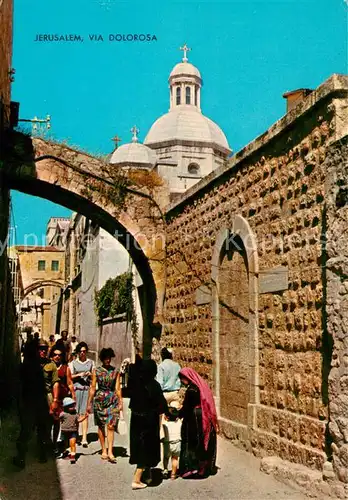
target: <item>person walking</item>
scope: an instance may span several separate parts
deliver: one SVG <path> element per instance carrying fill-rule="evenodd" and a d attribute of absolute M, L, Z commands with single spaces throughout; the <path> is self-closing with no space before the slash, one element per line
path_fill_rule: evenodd
<path fill-rule="evenodd" d="M 65 446 L 65 447 L 70 446 L 70 463 L 75 465 L 76 461 L 76 442 L 78 435 L 78 430 L 79 424 L 89 417 L 88 415 L 78 416 L 76 412 L 76 403 L 73 399 L 69 397 L 65 397 L 62 402 L 62 409 L 59 415 L 62 434 L 62 440 Z"/>
<path fill-rule="evenodd" d="M 112 463 L 118 463 L 113 453 L 114 433 L 118 418 L 122 409 L 122 400 L 120 378 L 120 374 L 116 368 L 111 365 L 111 360 L 116 356 L 112 348 L 104 348 L 100 351 L 99 358 L 102 362 L 102 366 L 97 367 L 93 374 L 92 379 L 87 407 L 87 412 L 90 411 L 92 401 L 94 400 L 94 418 L 95 422 L 98 427 L 98 435 L 102 450 L 101 458 Z M 105 426 L 107 426 L 107 447 L 106 445 Z"/>
<path fill-rule="evenodd" d="M 49 349 L 50 351 L 55 344 L 55 336 L 56 335 L 52 334 L 49 336 L 48 347 L 49 345 Z"/>
<path fill-rule="evenodd" d="M 160 415 L 164 413 L 168 414 L 168 407 L 159 384 L 155 379 L 157 371 L 157 366 L 155 360 L 142 360 L 137 362 L 137 368 L 129 388 L 130 394 L 131 421 L 130 426 L 130 455 L 129 464 L 136 464 L 136 469 L 132 483 L 132 489 L 142 489 L 147 487 L 146 483 L 142 482 L 142 476 L 145 469 L 150 469 L 156 466 L 160 461 Z M 150 475 L 148 482 L 151 482 L 151 470 Z"/>
<path fill-rule="evenodd" d="M 159 364 L 156 379 L 160 385 L 168 405 L 172 403 L 179 403 L 180 399 L 179 395 L 179 391 L 181 384 L 179 377 L 180 365 L 172 360 L 172 351 L 165 346 L 161 351 L 162 362 Z M 167 475 L 164 457 L 165 450 L 164 439 L 163 418 L 162 416 L 160 424 L 160 437 L 163 444 L 161 448 L 161 464 L 160 466 L 163 470 L 163 476 Z"/>
<path fill-rule="evenodd" d="M 217 415 L 213 395 L 211 390 L 208 385 L 194 369 L 190 368 L 184 368 L 179 372 L 179 376 L 182 382 L 187 388 L 182 408 L 179 412 L 179 417 L 183 418 L 181 434 L 180 473 L 183 478 L 198 477 L 205 477 L 216 472 L 216 433 L 218 429 Z"/>
<path fill-rule="evenodd" d="M 63 330 L 61 333 L 61 337 L 56 341 L 56 345 L 61 345 L 61 347 L 64 351 L 66 356 L 66 359 L 69 359 L 70 351 L 70 341 L 68 338 L 68 332 L 67 330 Z"/>
<path fill-rule="evenodd" d="M 78 342 L 75 335 L 74 334 L 71 338 L 70 347 L 70 360 L 74 360 L 73 355 L 76 354 L 76 348 L 78 344 Z"/>
<path fill-rule="evenodd" d="M 167 401 L 168 405 L 173 402 L 179 402 L 179 390 L 181 386 L 179 377 L 180 365 L 172 360 L 172 352 L 165 346 L 161 351 L 161 355 L 162 361 L 158 367 L 156 379 L 160 385 L 164 395 Z"/>
<path fill-rule="evenodd" d="M 53 444 L 55 449 L 56 447 L 60 429 L 60 423 L 59 414 L 61 413 L 63 405 L 63 399 L 69 396 L 72 396 L 73 400 L 76 400 L 75 392 L 73 382 L 71 376 L 71 371 L 69 366 L 67 365 L 64 351 L 61 344 L 52 346 L 54 347 L 51 350 L 50 357 L 56 365 L 58 372 L 59 382 L 58 403 L 58 407 L 56 411 L 53 416 L 54 420 L 53 427 Z M 58 449 L 54 451 L 58 454 Z"/>
<path fill-rule="evenodd" d="M 17 455 L 13 460 L 14 465 L 20 468 L 24 468 L 28 444 L 34 428 L 36 428 L 38 441 L 39 457 L 39 462 L 46 462 L 50 443 L 50 430 L 52 426 L 52 414 L 58 409 L 59 395 L 59 379 L 56 365 L 47 357 L 48 353 L 48 344 L 45 340 L 39 339 L 38 344 L 34 341 L 26 346 L 23 362 L 21 365 L 21 388 L 19 413 L 20 421 L 20 433 L 17 442 Z"/>
<path fill-rule="evenodd" d="M 168 467 L 169 461 L 171 458 L 171 471 L 170 478 L 173 480 L 177 478 L 179 459 L 181 447 L 181 427 L 182 423 L 179 417 L 178 404 L 174 401 L 168 410 L 169 414 L 164 417 L 163 425 L 164 437 L 163 441 L 164 449 L 163 467 L 164 466 L 163 478 L 168 479 Z"/>
<path fill-rule="evenodd" d="M 94 375 L 95 367 L 93 360 L 87 358 L 88 346 L 85 342 L 81 342 L 76 346 L 77 359 L 74 359 L 69 365 L 76 395 L 76 408 L 78 416 L 82 416 L 86 414 L 91 382 Z M 85 419 L 82 423 L 82 445 L 84 448 L 88 447 L 87 437 L 88 427 L 88 419 Z"/>

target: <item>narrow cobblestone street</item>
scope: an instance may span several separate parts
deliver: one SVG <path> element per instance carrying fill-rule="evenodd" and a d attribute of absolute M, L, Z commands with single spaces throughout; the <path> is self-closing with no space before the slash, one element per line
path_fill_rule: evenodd
<path fill-rule="evenodd" d="M 129 465 L 127 453 L 128 437 L 116 435 L 115 452 L 118 458 L 118 464 L 112 464 L 102 461 L 100 457 L 100 448 L 92 418 L 89 437 L 91 442 L 87 450 L 78 445 L 78 459 L 76 465 L 71 465 L 69 460 L 50 461 L 46 464 L 38 464 L 35 458 L 30 454 L 26 470 L 17 471 L 9 465 L 10 458 L 14 451 L 14 435 L 11 436 L 12 442 L 8 444 L 6 464 L 2 453 L 0 500 L 36 500 L 40 498 L 46 500 L 63 500 L 100 499 L 106 500 L 139 498 L 148 499 L 220 499 L 232 499 L 255 500 L 268 499 L 280 500 L 284 499 L 301 500 L 305 498 L 302 494 L 277 481 L 272 477 L 259 471 L 259 460 L 247 453 L 238 449 L 224 439 L 218 440 L 218 472 L 215 476 L 199 481 L 179 479 L 175 481 L 167 480 L 162 482 L 155 473 L 155 485 L 141 491 L 131 491 L 133 467 Z"/>

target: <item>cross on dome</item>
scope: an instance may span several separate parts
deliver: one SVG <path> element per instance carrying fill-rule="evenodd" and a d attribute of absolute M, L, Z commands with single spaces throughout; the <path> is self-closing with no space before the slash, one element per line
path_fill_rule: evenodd
<path fill-rule="evenodd" d="M 134 125 L 131 129 L 132 135 L 133 133 L 132 142 L 138 142 L 138 138 L 137 134 L 139 133 L 139 129 Z"/>
<path fill-rule="evenodd" d="M 118 144 L 123 140 L 117 135 L 113 138 L 112 139 L 112 140 L 115 144 L 115 149 L 119 148 L 118 147 Z"/>
<path fill-rule="evenodd" d="M 184 54 L 184 56 L 182 60 L 184 62 L 188 62 L 187 53 L 188 52 L 192 50 L 192 49 L 188 47 L 186 43 L 181 47 L 180 46 L 179 50 L 182 50 Z"/>

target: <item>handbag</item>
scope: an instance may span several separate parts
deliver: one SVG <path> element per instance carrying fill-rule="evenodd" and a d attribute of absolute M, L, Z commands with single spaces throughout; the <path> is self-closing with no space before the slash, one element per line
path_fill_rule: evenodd
<path fill-rule="evenodd" d="M 123 413 L 124 412 L 120 411 L 119 420 L 118 418 L 117 426 L 117 430 L 116 430 L 118 434 L 123 435 L 127 434 L 127 425 L 125 420 L 124 419 Z"/>

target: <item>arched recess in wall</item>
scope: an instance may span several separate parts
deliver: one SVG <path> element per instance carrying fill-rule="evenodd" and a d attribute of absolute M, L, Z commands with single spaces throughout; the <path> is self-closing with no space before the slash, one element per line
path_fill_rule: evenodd
<path fill-rule="evenodd" d="M 259 402 L 258 345 L 258 260 L 256 239 L 246 219 L 238 215 L 234 219 L 230 228 L 223 228 L 218 232 L 212 260 L 212 279 L 215 284 L 213 292 L 213 332 L 214 366 L 214 389 L 219 416 L 242 425 L 246 425 L 254 420 L 252 406 Z"/>

